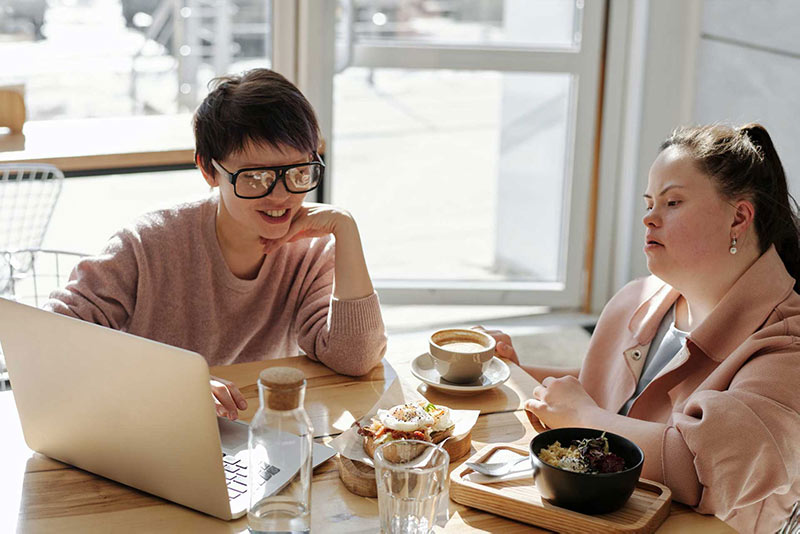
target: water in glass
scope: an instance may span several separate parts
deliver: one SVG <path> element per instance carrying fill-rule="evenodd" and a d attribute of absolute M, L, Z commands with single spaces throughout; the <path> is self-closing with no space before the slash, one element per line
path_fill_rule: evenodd
<path fill-rule="evenodd" d="M 448 499 L 448 476 L 449 455 L 443 448 L 431 443 L 412 440 L 402 440 L 387 443 L 378 448 L 375 453 L 375 464 L 381 528 L 383 533 L 396 534 L 428 534 L 432 532 L 442 503 L 446 506 Z"/>

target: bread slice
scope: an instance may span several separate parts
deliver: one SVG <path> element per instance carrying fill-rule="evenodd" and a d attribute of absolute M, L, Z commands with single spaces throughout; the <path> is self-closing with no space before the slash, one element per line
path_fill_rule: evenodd
<path fill-rule="evenodd" d="M 432 432 L 431 439 L 433 443 L 439 443 L 451 436 L 455 425 L 454 425 L 444 430 Z M 447 450 L 447 442 L 443 446 L 444 449 Z"/>

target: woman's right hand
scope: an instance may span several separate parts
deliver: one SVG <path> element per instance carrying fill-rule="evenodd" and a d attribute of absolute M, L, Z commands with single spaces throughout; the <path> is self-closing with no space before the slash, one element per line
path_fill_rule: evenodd
<path fill-rule="evenodd" d="M 238 411 L 243 410 L 247 408 L 247 402 L 237 386 L 233 382 L 214 376 L 210 376 L 210 383 L 215 403 L 216 412 L 219 417 L 228 417 L 231 421 L 238 419 Z"/>
<path fill-rule="evenodd" d="M 483 332 L 494 338 L 496 342 L 495 353 L 498 357 L 506 359 L 511 361 L 517 365 L 520 365 L 518 356 L 513 346 L 509 335 L 499 330 L 488 330 L 481 326 L 476 326 L 472 329 Z"/>

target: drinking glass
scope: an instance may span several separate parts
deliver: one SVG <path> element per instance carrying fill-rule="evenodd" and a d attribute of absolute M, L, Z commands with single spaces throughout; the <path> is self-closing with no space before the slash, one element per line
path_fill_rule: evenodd
<path fill-rule="evenodd" d="M 433 443 L 414 440 L 398 440 L 385 443 L 376 449 L 374 455 L 381 527 L 382 532 L 388 534 L 428 534 L 432 532 L 440 506 L 447 506 L 449 498 L 448 485 L 449 455 L 444 449 Z"/>

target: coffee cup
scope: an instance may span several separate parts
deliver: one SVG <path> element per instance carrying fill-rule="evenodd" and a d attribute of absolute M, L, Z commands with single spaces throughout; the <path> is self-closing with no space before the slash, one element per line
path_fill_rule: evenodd
<path fill-rule="evenodd" d="M 438 330 L 429 337 L 429 351 L 437 371 L 444 380 L 455 383 L 468 383 L 476 381 L 483 373 L 494 355 L 496 340 L 487 334 L 476 330 L 454 328 Z"/>

